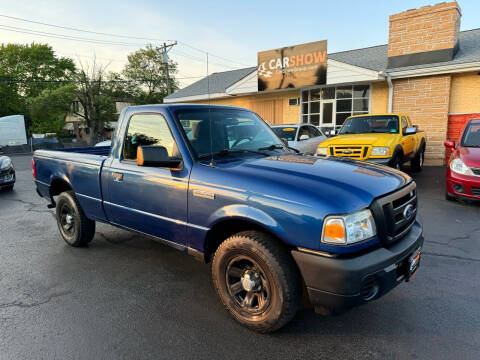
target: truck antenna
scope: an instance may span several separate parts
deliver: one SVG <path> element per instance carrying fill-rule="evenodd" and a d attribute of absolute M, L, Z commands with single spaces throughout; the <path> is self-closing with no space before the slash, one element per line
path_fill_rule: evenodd
<path fill-rule="evenodd" d="M 211 157 L 210 166 L 214 166 L 215 165 L 214 161 L 213 146 L 213 141 L 212 120 L 211 116 L 210 95 L 210 89 L 209 68 L 209 55 L 207 51 L 206 53 L 206 60 L 207 80 L 207 86 L 208 106 L 208 115 L 210 131 L 210 139 Z"/>

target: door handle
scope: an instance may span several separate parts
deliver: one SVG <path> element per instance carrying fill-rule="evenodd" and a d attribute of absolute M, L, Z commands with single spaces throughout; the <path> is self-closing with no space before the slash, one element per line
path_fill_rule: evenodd
<path fill-rule="evenodd" d="M 123 173 L 117 172 L 112 172 L 112 176 L 114 179 L 114 181 L 118 182 L 123 181 Z"/>

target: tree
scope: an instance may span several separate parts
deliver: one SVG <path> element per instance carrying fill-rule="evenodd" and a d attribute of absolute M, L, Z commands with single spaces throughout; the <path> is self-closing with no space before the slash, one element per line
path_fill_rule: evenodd
<path fill-rule="evenodd" d="M 131 90 L 129 92 L 133 98 L 134 102 L 138 104 L 157 103 L 162 103 L 164 98 L 167 94 L 167 82 L 166 65 L 163 61 L 163 49 L 160 47 L 153 47 L 149 44 L 143 49 L 138 50 L 128 56 L 128 63 L 125 67 L 122 73 L 124 81 L 126 80 Z M 177 71 L 177 64 L 168 59 L 169 75 L 169 81 L 170 93 L 178 89 L 178 83 L 174 77 Z"/>
<path fill-rule="evenodd" d="M 80 62 L 80 69 L 76 75 L 77 88 L 76 93 L 76 98 L 82 106 L 82 111 L 74 113 L 83 119 L 86 125 L 90 131 L 89 142 L 94 143 L 103 140 L 105 132 L 105 124 L 109 122 L 117 120 L 115 101 L 111 94 L 110 89 L 106 80 L 107 76 L 106 67 L 98 65 L 94 60 L 92 66 L 85 66 Z"/>
<path fill-rule="evenodd" d="M 49 133 L 53 132 L 58 134 L 62 134 L 65 123 L 65 118 L 71 109 L 72 103 L 76 98 L 77 94 L 77 87 L 73 84 L 66 84 L 54 89 L 46 89 L 42 91 L 40 95 L 32 99 L 30 105 L 30 111 L 32 119 L 31 131 L 34 133 Z"/>
<path fill-rule="evenodd" d="M 75 70 L 74 62 L 70 58 L 57 57 L 50 45 L 33 43 L 29 45 L 17 44 L 4 44 L 0 45 L 0 116 L 4 116 L 16 114 L 23 114 L 27 121 L 27 126 L 30 122 L 29 106 L 29 100 L 40 95 L 46 89 L 54 89 L 62 85 L 62 82 L 69 81 L 73 75 Z"/>

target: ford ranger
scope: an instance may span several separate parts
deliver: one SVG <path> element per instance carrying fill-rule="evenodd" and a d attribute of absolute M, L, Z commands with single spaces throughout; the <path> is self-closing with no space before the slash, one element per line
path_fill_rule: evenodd
<path fill-rule="evenodd" d="M 251 111 L 239 108 L 201 105 L 147 105 L 128 107 L 122 111 L 111 147 L 35 151 L 32 161 L 32 169 L 38 194 L 49 201 L 49 207 L 55 207 L 58 228 L 62 238 L 72 247 L 86 246 L 94 237 L 96 221 L 106 223 L 151 237 L 212 264 L 211 269 L 215 289 L 224 306 L 239 323 L 258 332 L 272 332 L 292 320 L 305 295 L 320 314 L 338 312 L 377 299 L 402 282 L 411 280 L 418 268 L 423 240 L 421 224 L 416 220 L 417 192 L 415 182 L 405 173 L 377 165 L 348 159 L 302 156 L 287 148 L 266 123 Z"/>
<path fill-rule="evenodd" d="M 412 171 L 421 171 L 423 165 L 426 141 L 424 132 L 418 130 L 417 126 L 413 125 L 407 114 L 380 114 L 370 115 L 353 115 L 346 119 L 337 136 L 328 139 L 320 144 L 317 150 L 317 156 L 330 156 L 345 157 L 388 165 L 400 170 L 403 163 L 410 161 Z"/>

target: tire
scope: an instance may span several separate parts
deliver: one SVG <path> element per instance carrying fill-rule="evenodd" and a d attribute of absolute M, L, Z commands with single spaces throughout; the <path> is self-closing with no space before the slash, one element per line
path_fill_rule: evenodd
<path fill-rule="evenodd" d="M 260 333 L 270 333 L 280 328 L 290 321 L 295 315 L 300 306 L 302 295 L 302 280 L 298 269 L 293 259 L 287 250 L 271 236 L 257 231 L 245 231 L 234 235 L 225 240 L 216 251 L 212 265 L 212 276 L 215 289 L 223 304 L 237 322 L 250 329 Z"/>
<path fill-rule="evenodd" d="M 390 162 L 389 166 L 398 170 L 401 170 L 402 168 L 402 156 L 398 153 L 396 153 L 393 157 L 391 161 Z"/>
<path fill-rule="evenodd" d="M 67 191 L 60 194 L 56 203 L 56 217 L 59 230 L 62 237 L 68 245 L 75 247 L 84 247 L 93 239 L 95 232 L 95 222 L 87 218 L 76 198 L 73 191 Z"/>
<path fill-rule="evenodd" d="M 450 194 L 449 194 L 447 190 L 445 190 L 445 199 L 448 201 L 454 201 L 456 200 L 455 196 L 454 196 Z"/>
<path fill-rule="evenodd" d="M 424 160 L 424 154 L 425 150 L 426 149 L 422 148 L 411 161 L 410 163 L 412 171 L 419 172 L 421 171 L 423 166 Z"/>

